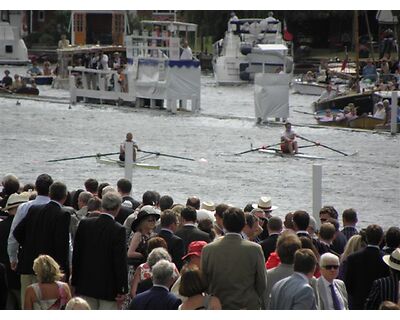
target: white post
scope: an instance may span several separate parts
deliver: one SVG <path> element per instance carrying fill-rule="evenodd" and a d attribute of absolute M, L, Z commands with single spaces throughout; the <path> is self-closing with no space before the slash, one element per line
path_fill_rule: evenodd
<path fill-rule="evenodd" d="M 132 182 L 132 178 L 133 162 L 133 142 L 125 142 L 125 167 L 124 165 L 125 171 L 125 178 Z"/>
<path fill-rule="evenodd" d="M 391 104 L 391 134 L 394 135 L 397 133 L 397 123 L 398 105 L 398 96 L 397 91 L 392 91 Z"/>
<path fill-rule="evenodd" d="M 76 104 L 77 100 L 76 86 L 75 83 L 75 76 L 71 75 L 69 77 L 70 96 L 70 102 L 72 105 Z"/>
<path fill-rule="evenodd" d="M 315 163 L 312 167 L 312 172 L 313 188 L 312 195 L 313 211 L 313 215 L 316 221 L 318 227 L 319 229 L 320 223 L 319 216 L 319 212 L 322 206 L 322 165 L 316 164 Z"/>

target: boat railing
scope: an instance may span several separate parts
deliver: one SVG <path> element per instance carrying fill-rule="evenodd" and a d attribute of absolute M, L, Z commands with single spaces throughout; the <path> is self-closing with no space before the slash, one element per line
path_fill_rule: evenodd
<path fill-rule="evenodd" d="M 169 35 L 168 33 L 159 34 L 147 34 L 145 33 L 141 35 L 136 34 L 132 35 L 126 37 L 126 46 L 128 62 L 132 62 L 136 59 L 143 58 L 165 60 L 180 60 L 180 45 L 181 39 L 178 37 Z"/>

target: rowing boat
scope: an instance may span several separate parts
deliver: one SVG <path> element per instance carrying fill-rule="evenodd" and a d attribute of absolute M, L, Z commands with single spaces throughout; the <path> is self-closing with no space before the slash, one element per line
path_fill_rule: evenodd
<path fill-rule="evenodd" d="M 273 155 L 291 158 L 289 157 L 297 158 L 301 158 L 315 160 L 319 160 L 326 159 L 323 157 L 312 155 L 302 153 L 298 153 L 294 154 L 284 153 L 281 151 L 277 149 L 260 149 L 259 152 Z"/>
<path fill-rule="evenodd" d="M 97 156 L 96 158 L 96 162 L 101 164 L 112 165 L 117 165 L 121 167 L 125 167 L 125 163 L 122 161 L 115 159 L 114 159 L 107 157 L 101 157 Z M 134 162 L 132 165 L 133 167 L 145 169 L 153 169 L 157 170 L 161 168 L 160 167 L 159 165 L 153 165 L 146 163 L 138 162 Z"/>

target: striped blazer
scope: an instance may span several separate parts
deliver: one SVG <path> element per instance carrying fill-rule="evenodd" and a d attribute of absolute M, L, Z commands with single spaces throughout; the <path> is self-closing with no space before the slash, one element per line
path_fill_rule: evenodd
<path fill-rule="evenodd" d="M 399 283 L 399 278 L 395 273 L 391 272 L 390 276 L 378 279 L 374 281 L 369 295 L 366 301 L 365 305 L 365 309 L 372 310 L 378 310 L 380 305 L 384 301 L 391 301 L 395 303 L 398 303 L 399 296 L 398 295 L 399 287 L 398 289 Z"/>

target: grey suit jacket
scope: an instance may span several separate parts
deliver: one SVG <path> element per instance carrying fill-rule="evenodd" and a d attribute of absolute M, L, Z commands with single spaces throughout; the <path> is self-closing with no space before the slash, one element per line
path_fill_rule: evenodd
<path fill-rule="evenodd" d="M 272 292 L 272 287 L 279 281 L 283 279 L 292 275 L 294 271 L 293 270 L 293 265 L 284 264 L 280 263 L 277 267 L 267 270 L 267 285 L 265 295 L 265 303 L 266 309 L 269 309 L 271 290 Z"/>
<path fill-rule="evenodd" d="M 220 299 L 223 309 L 260 309 L 263 304 L 262 298 L 266 287 L 266 277 L 264 256 L 260 245 L 241 238 L 239 234 L 227 234 L 204 247 L 202 252 L 201 261 L 201 269 L 206 281 L 209 285 L 208 290 L 209 293 L 216 296 Z"/>
<path fill-rule="evenodd" d="M 317 310 L 316 299 L 313 288 L 310 285 L 308 280 L 304 279 L 301 275 L 297 273 L 293 273 L 291 276 L 283 279 L 278 282 L 273 286 L 271 294 L 270 309 L 273 310 Z"/>
<path fill-rule="evenodd" d="M 318 309 L 323 310 L 330 310 L 328 306 L 328 299 L 325 287 L 322 278 L 322 274 L 321 277 L 317 279 L 318 302 Z M 343 299 L 345 309 L 348 310 L 348 297 L 346 288 L 344 282 L 338 279 L 334 279 L 333 283 L 336 288 L 340 294 L 342 299 Z"/>

